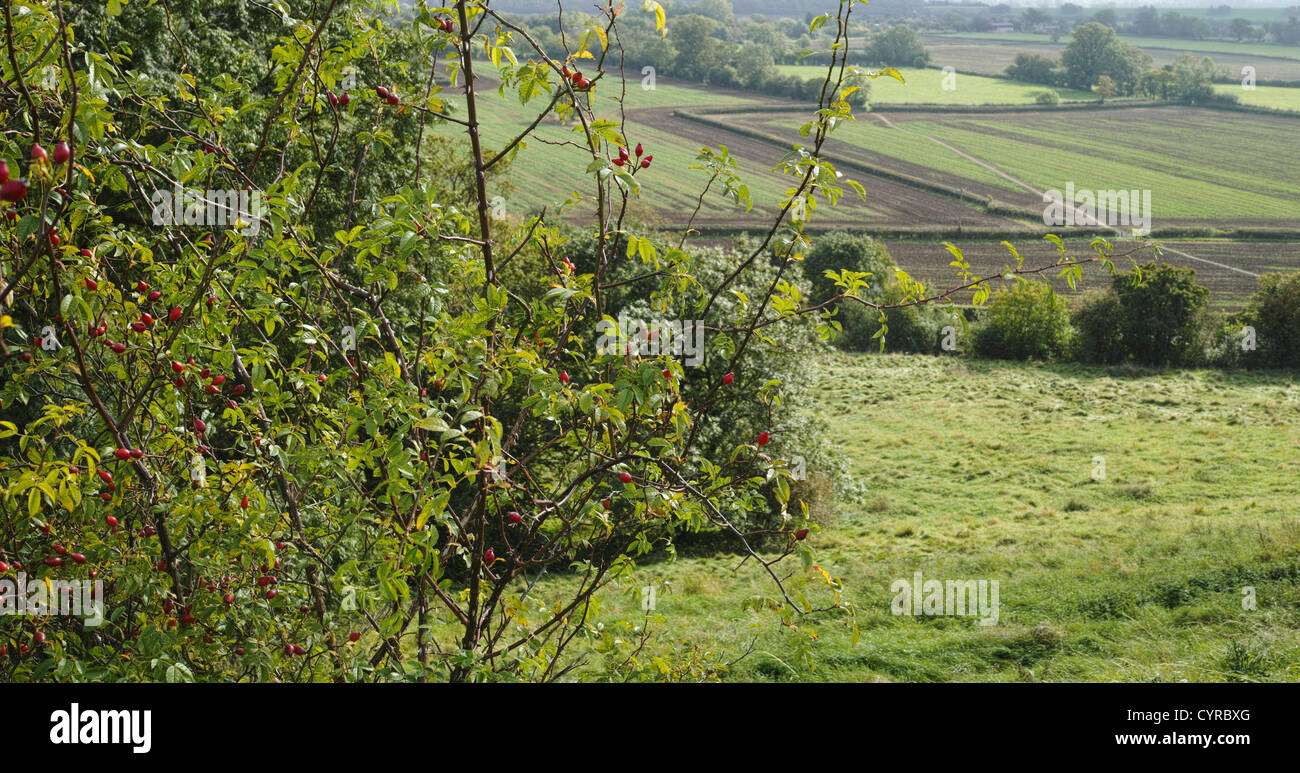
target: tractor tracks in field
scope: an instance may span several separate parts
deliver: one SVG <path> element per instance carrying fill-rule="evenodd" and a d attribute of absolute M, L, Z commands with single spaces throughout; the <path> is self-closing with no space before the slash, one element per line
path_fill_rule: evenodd
<path fill-rule="evenodd" d="M 940 139 L 904 128 L 892 122 L 885 116 L 877 112 L 872 114 L 884 125 L 895 130 L 907 132 L 916 136 L 925 138 L 963 158 L 997 175 L 1028 192 L 1041 198 L 1045 193 L 1020 180 L 994 165 L 965 152 L 954 146 Z M 1184 251 L 1162 245 L 1160 250 L 1191 260 L 1258 279 L 1260 274 L 1226 264 L 1192 255 Z M 1122 230 L 1101 221 L 1071 204 L 1076 215 L 1091 221 L 1096 226 L 1110 229 L 1118 236 L 1128 236 Z"/>

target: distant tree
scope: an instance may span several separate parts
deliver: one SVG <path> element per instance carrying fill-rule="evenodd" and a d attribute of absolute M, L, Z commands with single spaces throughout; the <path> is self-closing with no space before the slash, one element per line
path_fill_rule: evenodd
<path fill-rule="evenodd" d="M 1171 64 L 1156 70 L 1150 70 L 1144 73 L 1139 80 L 1137 91 L 1141 95 L 1156 99 L 1166 100 L 1175 98 L 1176 90 L 1174 73 Z"/>
<path fill-rule="evenodd" d="M 929 62 L 930 56 L 914 30 L 906 26 L 898 25 L 876 36 L 871 42 L 868 48 L 868 57 L 872 62 L 899 67 L 925 67 Z"/>
<path fill-rule="evenodd" d="M 711 66 L 713 49 L 722 43 L 712 38 L 712 34 L 718 23 L 712 19 L 696 14 L 691 14 L 677 19 L 669 28 L 668 38 L 677 53 L 673 63 L 672 74 L 685 79 L 699 81 L 705 78 Z"/>
<path fill-rule="evenodd" d="M 1176 57 L 1173 67 L 1175 98 L 1190 103 L 1202 103 L 1214 97 L 1213 79 L 1215 67 L 1211 57 L 1188 54 L 1181 54 Z"/>
<path fill-rule="evenodd" d="M 752 42 L 741 45 L 736 55 L 734 62 L 735 71 L 740 84 L 748 89 L 756 89 L 771 78 L 775 71 L 773 55 L 768 47 Z"/>
<path fill-rule="evenodd" d="M 1114 28 L 1118 22 L 1118 17 L 1116 11 L 1110 8 L 1105 8 L 1099 10 L 1093 14 L 1092 21 Z"/>
<path fill-rule="evenodd" d="M 1015 62 L 1006 69 L 1005 73 L 1008 78 L 1019 81 L 1053 86 L 1058 84 L 1061 78 L 1057 61 L 1041 54 L 1019 53 L 1016 57 Z"/>
<path fill-rule="evenodd" d="M 1065 84 L 1073 88 L 1087 90 L 1097 83 L 1101 75 L 1108 75 L 1116 85 L 1118 94 L 1132 94 L 1142 73 L 1150 66 L 1151 58 L 1139 49 L 1120 40 L 1113 29 L 1094 21 L 1076 28 L 1073 32 L 1071 41 L 1062 54 L 1062 64 L 1065 70 Z"/>
<path fill-rule="evenodd" d="M 1139 8 L 1135 15 L 1134 30 L 1138 35 L 1153 36 L 1159 36 L 1161 29 L 1159 12 L 1154 6 L 1147 6 Z"/>
<path fill-rule="evenodd" d="M 727 0 L 693 0 L 690 4 L 685 6 L 682 11 L 707 17 L 724 24 L 729 24 L 734 20 L 733 5 Z"/>
<path fill-rule="evenodd" d="M 1229 33 L 1238 41 L 1242 41 L 1255 36 L 1255 28 L 1248 20 L 1241 18 L 1235 18 L 1230 22 Z"/>
<path fill-rule="evenodd" d="M 1103 103 L 1108 99 L 1116 95 L 1118 89 L 1112 78 L 1108 75 L 1100 75 L 1094 90 L 1098 97 L 1099 103 Z"/>
<path fill-rule="evenodd" d="M 1084 7 L 1071 2 L 1065 2 L 1060 7 L 1060 11 L 1062 15 L 1072 16 L 1082 13 Z"/>
<path fill-rule="evenodd" d="M 1037 8 L 1030 7 L 1024 10 L 1021 16 L 1020 23 L 1026 29 L 1031 29 L 1036 25 L 1045 23 L 1049 21 L 1051 17 L 1045 12 Z"/>
<path fill-rule="evenodd" d="M 1053 89 L 1049 89 L 1044 91 L 1037 93 L 1035 97 L 1035 102 L 1040 105 L 1057 105 L 1060 101 L 1059 93 Z"/>

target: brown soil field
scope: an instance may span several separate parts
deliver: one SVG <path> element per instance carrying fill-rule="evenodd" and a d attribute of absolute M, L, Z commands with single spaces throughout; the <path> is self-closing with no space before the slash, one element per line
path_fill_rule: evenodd
<path fill-rule="evenodd" d="M 1192 260 L 1164 250 L 1159 256 L 1162 262 L 1195 268 L 1198 282 L 1211 290 L 1211 305 L 1226 309 L 1241 308 L 1257 287 L 1257 278 L 1204 262 L 1213 261 L 1257 274 L 1278 271 L 1300 271 L 1300 243 L 1204 241 L 1177 240 L 1160 242 L 1161 246 L 1189 254 L 1202 260 Z M 892 258 L 907 272 L 938 289 L 960 284 L 950 263 L 953 258 L 942 243 L 916 240 L 890 240 L 886 243 Z M 1001 242 L 991 241 L 955 242 L 979 276 L 995 275 L 1014 260 Z M 1058 257 L 1055 245 L 1036 238 L 1010 241 L 1025 259 L 1026 269 L 1048 264 Z M 1066 281 L 1047 274 L 1057 292 L 1070 296 L 1090 289 L 1109 287 L 1109 275 L 1100 263 L 1085 265 L 1083 282 L 1073 291 Z M 1073 258 L 1090 257 L 1094 254 L 1087 240 L 1066 241 L 1067 253 Z M 1135 245 L 1131 242 L 1111 241 L 1116 253 L 1122 253 Z M 1152 259 L 1155 253 L 1148 249 L 1132 257 L 1140 262 Z M 1126 270 L 1132 266 L 1131 260 L 1115 263 L 1116 270 Z M 970 292 L 959 298 L 963 302 L 970 301 Z"/>

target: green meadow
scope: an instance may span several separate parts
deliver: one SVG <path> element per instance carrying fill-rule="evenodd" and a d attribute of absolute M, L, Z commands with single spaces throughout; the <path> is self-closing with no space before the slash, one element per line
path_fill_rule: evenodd
<path fill-rule="evenodd" d="M 810 537 L 816 565 L 844 582 L 844 598 L 856 614 L 816 613 L 787 629 L 772 613 L 741 609 L 747 598 L 773 595 L 770 578 L 738 556 L 643 563 L 629 578 L 601 593 L 596 617 L 624 649 L 583 665 L 591 677 L 628 655 L 628 642 L 650 632 L 632 662 L 643 664 L 684 642 L 740 658 L 723 673 L 723 679 L 774 681 L 1294 681 L 1300 678 L 1300 384 L 1293 375 L 1202 371 L 1163 372 L 960 360 L 933 356 L 821 354 L 820 404 L 860 492 L 839 502 L 838 519 Z M 893 614 L 891 584 L 920 571 L 925 579 L 999 582 L 998 624 L 983 626 L 972 616 L 910 616 Z M 827 589 L 816 569 L 804 571 L 790 559 L 788 587 L 821 603 Z M 642 612 L 637 590 L 646 584 L 658 587 L 654 612 Z M 567 580 L 546 579 L 533 591 L 544 599 Z"/>

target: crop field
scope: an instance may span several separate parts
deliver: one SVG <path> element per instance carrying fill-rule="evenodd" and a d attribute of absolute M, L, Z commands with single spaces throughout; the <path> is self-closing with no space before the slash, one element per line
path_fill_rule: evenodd
<path fill-rule="evenodd" d="M 800 623 L 816 632 L 812 675 L 800 674 L 809 638 L 782 628 L 770 614 L 741 610 L 746 598 L 771 592 L 751 561 L 686 558 L 647 564 L 599 598 L 602 619 L 644 619 L 653 636 L 648 652 L 686 638 L 714 650 L 748 654 L 724 676 L 728 680 L 923 681 L 1295 681 L 1300 675 L 1300 496 L 1294 484 L 1300 465 L 1293 449 L 1300 444 L 1300 386 L 1291 374 L 1147 373 L 1076 366 L 1041 366 L 924 356 L 825 354 L 817 389 L 850 469 L 866 488 L 858 501 L 843 504 L 835 527 L 812 536 L 817 565 L 842 578 L 857 615 L 858 641 L 842 618 L 822 616 Z M 919 571 L 925 577 L 998 580 L 1001 616 L 997 626 L 982 627 L 974 617 L 894 615 L 890 585 Z M 641 613 L 635 589 L 662 582 L 654 612 Z M 1259 608 L 1247 612 L 1240 601 L 1244 586 L 1255 588 Z M 814 583 L 796 573 L 791 591 L 817 592 Z M 542 582 L 539 593 L 560 597 L 561 578 Z M 1096 456 L 1105 460 L 1105 480 L 1092 479 Z"/>
<path fill-rule="evenodd" d="M 1293 227 L 1300 212 L 1300 157 L 1283 149 L 1296 147 L 1295 122 L 1287 118 L 1218 111 L 1157 107 L 1089 112 L 1037 111 L 995 115 L 972 113 L 879 113 L 890 125 L 866 116 L 836 132 L 835 139 L 860 151 L 837 145 L 835 150 L 883 165 L 886 158 L 895 158 L 914 173 L 918 161 L 974 192 L 1041 208 L 1041 197 L 987 169 L 974 173 L 955 151 L 932 143 L 925 154 L 916 151 L 915 140 L 921 137 L 936 139 L 985 162 L 1037 190 L 1059 189 L 1072 180 L 1077 189 L 1152 189 L 1153 227 L 1211 222 Z M 771 128 L 793 124 L 782 114 L 745 114 Z M 1239 143 L 1242 153 L 1223 154 L 1221 142 Z M 1190 142 L 1191 137 L 1216 137 L 1218 141 Z M 892 135 L 905 133 L 914 135 L 906 141 Z"/>
<path fill-rule="evenodd" d="M 991 273 L 1007 260 L 1000 241 L 1008 236 L 1032 263 L 1051 259 L 1052 248 L 1038 239 L 1048 229 L 1069 237 L 1069 227 L 1045 228 L 1041 191 L 1053 189 L 1151 189 L 1154 230 L 1196 228 L 1293 230 L 1300 221 L 1300 164 L 1294 118 L 1167 106 L 1096 110 L 1031 110 L 1018 112 L 900 111 L 859 112 L 857 121 L 841 126 L 827 143 L 827 154 L 846 177 L 860 181 L 867 190 L 867 201 L 847 193 L 837 208 L 813 213 L 814 228 L 913 233 L 916 237 L 890 241 L 891 252 L 901 266 L 933 284 L 951 283 L 953 276 L 942 240 L 972 233 L 959 241 L 978 272 Z M 725 145 L 737 160 L 759 211 L 770 214 L 791 180 L 771 171 L 797 138 L 796 128 L 808 118 L 794 102 L 752 93 L 715 89 L 660 78 L 654 90 L 644 90 L 631 78 L 626 94 L 598 88 L 594 97 L 612 119 L 625 119 L 629 142 L 641 142 L 655 157 L 654 166 L 637 176 L 644 186 L 629 215 L 653 227 L 682 228 L 700 203 L 693 225 L 708 232 L 727 233 L 741 218 L 732 203 L 713 193 L 698 201 L 706 175 L 691 168 L 700 147 Z M 1167 238 L 1163 260 L 1196 268 L 1216 307 L 1238 308 L 1253 290 L 1258 273 L 1300 268 L 1300 242 L 1194 240 Z M 515 159 L 507 206 L 524 213 L 555 206 L 589 183 L 582 169 L 562 167 L 563 145 L 579 135 L 554 122 L 542 125 Z M 480 107 L 491 120 L 487 140 L 503 145 L 532 120 L 511 93 L 500 99 L 493 90 Z M 906 71 L 907 87 L 887 77 L 875 80 L 875 89 L 924 87 L 942 95 L 940 70 Z M 1024 89 L 1022 84 L 958 74 L 958 92 L 998 86 Z M 1086 287 L 1109 281 L 1097 267 L 1088 268 Z M 595 207 L 589 198 L 573 203 L 573 214 Z M 1087 251 L 1087 238 L 1074 238 L 1071 249 Z M 1260 87 L 1261 96 L 1285 90 Z M 811 76 L 819 68 L 800 67 Z"/>

